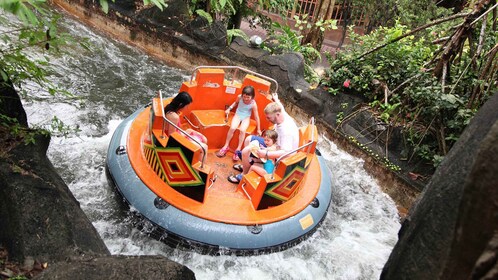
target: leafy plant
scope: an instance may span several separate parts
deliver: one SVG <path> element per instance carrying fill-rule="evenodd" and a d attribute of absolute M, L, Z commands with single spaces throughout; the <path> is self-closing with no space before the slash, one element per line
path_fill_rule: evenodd
<path fill-rule="evenodd" d="M 284 25 L 277 22 L 273 22 L 267 41 L 275 41 L 275 43 L 267 43 L 262 46 L 273 54 L 293 52 L 301 53 L 303 55 L 305 67 L 305 78 L 310 82 L 318 82 L 319 78 L 312 68 L 312 64 L 320 57 L 320 52 L 311 46 L 311 44 L 301 45 L 301 40 L 303 36 L 289 27 L 288 25 Z"/>
<path fill-rule="evenodd" d="M 240 37 L 244 39 L 247 43 L 249 40 L 249 39 L 245 32 L 243 30 L 237 29 L 231 29 L 227 30 L 227 42 L 229 46 L 233 40 L 234 37 Z"/>
<path fill-rule="evenodd" d="M 211 15 L 205 11 L 201 9 L 198 9 L 194 12 L 198 15 L 206 19 L 207 20 L 209 25 L 211 25 L 213 21 L 213 19 Z"/>
<path fill-rule="evenodd" d="M 455 23 L 435 26 L 417 34 L 408 36 L 410 29 L 406 26 L 397 22 L 392 28 L 382 27 L 368 35 L 362 36 L 350 32 L 351 44 L 335 57 L 327 56 L 331 66 L 322 82 L 332 94 L 359 94 L 365 97 L 374 111 L 378 112 L 379 120 L 404 127 L 409 142 L 414 152 L 407 158 L 411 159 L 415 154 L 437 165 L 457 139 L 476 111 L 473 107 L 469 106 L 471 94 L 481 84 L 480 91 L 489 94 L 497 92 L 497 84 L 481 78 L 480 68 L 488 63 L 485 59 L 480 61 L 475 59 L 475 54 L 470 45 L 464 45 L 458 57 L 458 61 L 453 62 L 451 70 L 452 78 L 446 77 L 443 82 L 433 74 L 429 66 L 440 45 L 432 43 L 442 36 L 447 36 L 449 27 Z M 497 31 L 490 31 L 488 36 L 482 42 L 483 53 L 490 52 L 497 44 Z M 486 100 L 486 96 L 480 96 L 478 101 Z"/>
<path fill-rule="evenodd" d="M 67 34 L 59 32 L 58 23 L 60 16 L 51 13 L 44 6 L 45 0 L 9 0 L 0 2 L 0 9 L 15 15 L 21 20 L 21 26 L 7 26 L 11 23 L 4 14 L 0 14 L 0 22 L 10 29 L 0 34 L 0 39 L 3 43 L 0 47 L 0 82 L 2 86 L 13 87 L 26 98 L 30 98 L 23 88 L 26 83 L 32 82 L 38 85 L 52 95 L 59 94 L 72 96 L 68 91 L 53 84 L 48 78 L 51 72 L 50 61 L 43 53 L 50 52 L 60 52 L 63 47 L 76 42 Z M 0 125 L 4 131 L 9 132 L 13 137 L 22 138 L 25 143 L 30 143 L 34 141 L 34 133 L 53 133 L 57 135 L 65 135 L 80 130 L 76 128 L 71 128 L 65 125 L 58 119 L 54 117 L 51 124 L 46 129 L 42 129 L 37 132 L 23 127 L 15 120 L 0 114 Z M 144 4 L 154 4 L 161 9 L 166 6 L 163 0 L 144 0 Z M 100 0 L 103 10 L 107 12 L 108 2 L 104 0 Z M 81 42 L 80 46 L 88 48 L 87 42 Z M 33 51 L 38 54 L 29 55 Z"/>

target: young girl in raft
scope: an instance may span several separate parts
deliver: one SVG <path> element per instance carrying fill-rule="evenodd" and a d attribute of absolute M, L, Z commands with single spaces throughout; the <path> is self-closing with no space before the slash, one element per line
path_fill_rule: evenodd
<path fill-rule="evenodd" d="M 266 157 L 260 158 L 259 157 L 259 161 L 257 157 L 258 150 L 266 150 L 266 154 L 268 154 L 268 151 L 275 151 L 280 149 L 276 143 L 278 138 L 278 133 L 274 130 L 266 130 L 263 137 L 256 137 L 259 139 L 252 140 L 248 145 L 251 149 L 251 157 L 255 157 L 256 161 L 252 160 L 251 166 L 248 172 L 252 171 L 256 172 L 258 175 L 262 176 L 272 173 L 275 167 L 274 161 Z M 229 182 L 238 184 L 242 179 L 242 174 L 238 174 L 236 175 L 231 175 L 227 178 Z M 236 170 L 242 172 L 243 168 L 242 164 L 236 164 L 232 167 Z"/>
<path fill-rule="evenodd" d="M 192 97 L 186 92 L 180 92 L 175 96 L 169 104 L 165 106 L 164 110 L 166 118 L 176 125 L 176 126 L 180 127 L 180 117 L 179 115 L 183 109 L 187 108 L 188 105 L 193 102 Z M 203 134 L 189 128 L 184 131 L 198 141 L 203 148 L 207 151 L 208 148 L 207 143 L 207 139 Z M 172 125 L 166 122 L 165 132 L 169 135 L 179 130 Z M 192 139 L 186 137 L 190 140 Z"/>
<path fill-rule="evenodd" d="M 272 173 L 275 167 L 274 161 L 266 157 L 260 159 L 262 162 L 262 168 L 259 164 L 255 163 L 251 165 L 250 170 L 255 172 L 261 176 Z M 274 151 L 279 149 L 276 143 L 278 138 L 278 133 L 274 130 L 266 130 L 264 134 L 264 143 L 266 147 L 266 152 L 270 151 Z M 256 145 L 255 150 L 262 149 L 264 148 L 263 145 Z M 256 139 L 255 142 L 259 143 Z"/>
<path fill-rule="evenodd" d="M 234 153 L 233 160 L 236 161 L 240 159 L 239 156 L 242 145 L 244 141 L 246 131 L 250 123 L 250 119 L 251 113 L 253 114 L 257 125 L 257 134 L 260 135 L 261 133 L 260 126 L 260 122 L 257 105 L 254 99 L 255 95 L 254 88 L 251 86 L 247 86 L 242 89 L 242 94 L 237 97 L 237 100 L 226 109 L 225 114 L 228 115 L 231 110 L 237 105 L 237 109 L 232 119 L 231 125 L 227 135 L 226 141 L 224 145 L 216 154 L 219 157 L 224 157 L 229 149 L 229 144 L 237 127 L 240 131 L 239 136 L 239 140 L 238 145 Z"/>

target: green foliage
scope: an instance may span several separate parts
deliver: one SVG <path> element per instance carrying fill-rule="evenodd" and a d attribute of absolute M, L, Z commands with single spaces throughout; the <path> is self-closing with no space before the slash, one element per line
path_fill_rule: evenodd
<path fill-rule="evenodd" d="M 163 9 L 168 7 L 164 0 L 143 0 L 144 5 L 150 5 L 150 4 L 154 5 L 160 9 L 161 11 L 165 10 Z M 114 3 L 115 0 L 113 0 Z M 102 1 L 104 0 L 100 0 Z"/>
<path fill-rule="evenodd" d="M 213 23 L 213 19 L 211 15 L 205 11 L 201 9 L 198 9 L 194 12 L 198 15 L 202 17 L 207 20 L 209 25 L 211 25 Z"/>
<path fill-rule="evenodd" d="M 223 18 L 229 17 L 237 12 L 237 8 L 244 2 L 241 0 L 188 0 L 190 14 L 196 14 L 203 17 L 207 19 L 205 14 L 209 14 L 212 20 L 216 19 L 217 15 L 219 15 Z"/>
<path fill-rule="evenodd" d="M 19 275 L 14 277 L 8 278 L 8 280 L 26 280 L 30 279 L 23 275 Z"/>
<path fill-rule="evenodd" d="M 0 9 L 11 12 L 17 16 L 21 20 L 26 23 L 29 23 L 35 25 L 39 23 L 37 15 L 32 11 L 35 10 L 42 15 L 46 15 L 46 10 L 40 7 L 41 4 L 45 2 L 45 0 L 2 0 L 0 3 Z"/>
<path fill-rule="evenodd" d="M 247 43 L 249 40 L 249 39 L 247 35 L 243 30 L 237 29 L 231 29 L 227 30 L 227 42 L 229 46 L 233 40 L 234 37 L 240 37 L 244 39 Z"/>
<path fill-rule="evenodd" d="M 331 70 L 327 84 L 333 87 L 341 87 L 344 81 L 349 79 L 351 83 L 350 91 L 359 92 L 363 93 L 372 100 L 381 100 L 385 94 L 381 91 L 376 91 L 375 81 L 380 81 L 390 85 L 398 85 L 415 74 L 421 71 L 424 63 L 431 58 L 436 47 L 431 44 L 423 38 L 417 38 L 410 36 L 387 46 L 359 60 L 354 58 L 378 45 L 388 42 L 396 38 L 409 31 L 407 27 L 398 23 L 395 27 L 391 28 L 381 27 L 369 35 L 361 36 L 350 31 L 350 36 L 352 43 L 345 50 L 338 53 L 335 59 L 329 57 L 329 61 L 331 65 Z"/>
<path fill-rule="evenodd" d="M 154 5 L 160 9 L 162 12 L 168 5 L 163 1 L 165 0 L 143 0 L 144 5 Z M 100 5 L 103 11 L 107 14 L 109 10 L 109 5 L 107 0 L 99 0 Z M 115 2 L 115 0 L 112 0 L 112 2 Z M 46 1 L 44 0 L 38 0 L 41 1 Z"/>
<path fill-rule="evenodd" d="M 0 38 L 5 45 L 0 50 L 2 54 L 0 58 L 0 65 L 1 81 L 5 82 L 9 79 L 15 87 L 22 91 L 24 85 L 27 81 L 31 81 L 39 85 L 53 95 L 57 93 L 61 94 L 70 95 L 67 91 L 56 86 L 47 78 L 50 72 L 50 63 L 47 57 L 43 55 L 39 55 L 35 57 L 28 55 L 26 50 L 37 50 L 42 54 L 46 52 L 59 52 L 61 47 L 72 41 L 67 34 L 59 33 L 57 27 L 57 22 L 60 16 L 54 16 L 48 19 L 44 18 L 40 18 L 36 21 L 36 25 L 27 25 L 3 34 Z"/>
<path fill-rule="evenodd" d="M 374 27 L 385 27 L 394 26 L 397 21 L 412 28 L 426 23 L 434 19 L 450 13 L 447 9 L 438 7 L 436 5 L 436 1 L 430 0 L 420 0 L 416 1 L 410 0 L 385 0 L 381 1 L 377 0 L 353 0 L 354 9 L 352 9 L 352 18 L 359 18 L 361 14 L 368 15 L 369 22 Z"/>
<path fill-rule="evenodd" d="M 18 123 L 17 119 L 13 118 L 0 114 L 0 131 L 9 135 L 13 139 L 20 139 L 20 141 L 26 145 L 30 144 L 35 142 L 36 131 L 27 128 L 23 126 Z"/>
<path fill-rule="evenodd" d="M 362 36 L 351 33 L 351 44 L 334 58 L 328 57 L 331 67 L 322 83 L 327 86 L 332 94 L 359 94 L 364 96 L 383 122 L 404 126 L 408 142 L 414 147 L 410 159 L 414 154 L 438 164 L 449 148 L 454 144 L 465 127 L 473 116 L 476 110 L 468 107 L 469 99 L 475 85 L 485 84 L 489 95 L 497 92 L 496 85 L 479 80 L 479 65 L 483 65 L 485 61 L 475 61 L 475 67 L 470 67 L 473 53 L 468 45 L 465 46 L 458 61 L 453 63 L 451 70 L 451 78 L 447 77 L 443 87 L 441 80 L 436 79 L 427 65 L 439 46 L 432 43 L 439 36 L 446 36 L 448 24 L 435 27 L 417 36 L 410 36 L 363 56 L 367 52 L 384 43 L 390 42 L 408 32 L 408 27 L 397 22 L 392 28 L 381 27 L 368 35 Z M 498 41 L 497 31 L 490 32 L 483 46 L 483 53 L 488 52 Z"/>
<path fill-rule="evenodd" d="M 292 30 L 289 26 L 281 24 L 277 22 L 273 22 L 267 41 L 276 41 L 270 44 L 266 43 L 262 46 L 273 54 L 278 54 L 292 52 L 300 53 L 303 55 L 305 67 L 305 77 L 309 82 L 318 81 L 319 79 L 312 66 L 315 61 L 320 58 L 320 52 L 314 48 L 311 44 L 301 45 L 301 39 L 304 37 L 296 31 Z"/>
<path fill-rule="evenodd" d="M 79 129 L 79 125 L 74 126 L 74 127 L 66 125 L 66 124 L 55 116 L 54 116 L 48 124 L 39 126 L 40 130 L 48 132 L 50 135 L 60 137 L 67 137 L 71 135 L 77 135 L 77 134 L 82 131 Z"/>
<path fill-rule="evenodd" d="M 376 153 L 370 148 L 367 145 L 363 144 L 354 137 L 352 136 L 348 136 L 349 141 L 357 146 L 374 159 L 374 160 L 383 165 L 387 168 L 394 172 L 399 172 L 401 171 L 401 167 L 391 162 L 388 158 L 380 156 L 380 155 Z"/>
<path fill-rule="evenodd" d="M 236 26 L 235 20 L 234 15 L 239 15 L 238 20 L 251 15 L 259 14 L 261 18 L 265 17 L 255 11 L 254 3 L 252 2 L 248 6 L 248 1 L 242 0 L 188 0 L 189 10 L 190 14 L 203 16 L 196 11 L 202 10 L 211 15 L 213 21 L 216 20 L 224 21 L 230 28 L 232 23 Z M 272 10 L 282 15 L 286 15 L 288 11 L 292 10 L 295 4 L 294 0 L 258 0 L 257 4 L 259 9 L 266 10 Z"/>
<path fill-rule="evenodd" d="M 326 20 L 320 19 L 318 20 L 314 23 L 309 21 L 308 14 L 305 14 L 300 17 L 298 16 L 294 16 L 295 23 L 295 27 L 299 29 L 302 32 L 309 29 L 313 27 L 313 25 L 317 26 L 320 30 L 322 32 L 326 31 L 327 30 L 333 30 L 337 29 L 337 20 L 330 19 Z"/>

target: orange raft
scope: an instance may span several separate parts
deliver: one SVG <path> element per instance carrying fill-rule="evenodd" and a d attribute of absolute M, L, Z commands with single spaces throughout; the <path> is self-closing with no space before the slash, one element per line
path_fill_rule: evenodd
<path fill-rule="evenodd" d="M 124 198 L 140 215 L 155 225 L 152 235 L 172 245 L 186 247 L 196 247 L 201 253 L 216 254 L 227 251 L 241 255 L 279 251 L 298 243 L 313 233 L 326 215 L 331 199 L 331 183 L 330 172 L 316 147 L 318 132 L 313 120 L 307 125 L 300 128 L 300 147 L 276 160 L 275 171 L 262 177 L 253 172 L 245 174 L 238 186 L 225 180 L 230 174 L 238 174 L 232 168 L 233 162 L 230 154 L 237 145 L 239 130 L 235 132 L 230 145 L 231 152 L 225 157 L 219 158 L 214 154 L 223 146 L 233 113 L 225 117 L 225 108 L 232 104 L 245 86 L 250 85 L 255 89 L 262 130 L 270 128 L 272 124 L 266 120 L 263 109 L 271 100 L 271 90 L 278 91 L 278 85 L 275 80 L 243 68 L 232 66 L 196 67 L 190 80 L 181 85 L 180 91 L 187 91 L 194 100 L 182 113 L 179 131 L 167 136 L 164 131 L 164 124 L 168 121 L 164 116 L 164 107 L 171 99 L 163 99 L 161 92 L 152 100 L 152 104 L 137 111 L 122 122 L 115 131 L 109 146 L 106 163 L 107 174 L 110 181 Z M 180 131 L 189 128 L 199 131 L 208 138 L 208 151 L 203 152 L 200 144 Z M 256 123 L 253 115 L 246 135 L 255 134 Z"/>

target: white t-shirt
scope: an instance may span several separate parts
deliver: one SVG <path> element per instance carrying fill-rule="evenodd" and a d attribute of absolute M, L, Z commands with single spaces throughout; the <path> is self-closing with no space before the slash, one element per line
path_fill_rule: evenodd
<path fill-rule="evenodd" d="M 283 110 L 282 111 L 284 116 L 284 120 L 281 124 L 277 124 L 275 129 L 278 134 L 277 143 L 281 150 L 290 151 L 296 149 L 299 145 L 299 131 L 294 119 Z"/>

